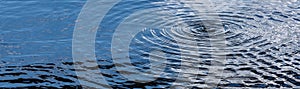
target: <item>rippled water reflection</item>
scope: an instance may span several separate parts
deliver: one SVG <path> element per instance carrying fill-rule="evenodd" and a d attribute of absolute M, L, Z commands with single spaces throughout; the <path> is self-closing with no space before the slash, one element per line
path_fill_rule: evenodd
<path fill-rule="evenodd" d="M 16 1 L 0 0 L 0 49 L 0 87 L 7 88 L 42 87 L 64 88 L 71 87 L 80 87 L 93 88 L 90 86 L 80 85 L 79 79 L 83 80 L 88 83 L 101 85 L 105 84 L 94 79 L 77 76 L 75 71 L 84 72 L 89 70 L 96 71 L 100 71 L 109 85 L 113 88 L 169 88 L 172 86 L 187 86 L 195 88 L 205 88 L 209 87 L 228 88 L 300 88 L 300 44 L 299 40 L 300 32 L 300 2 L 293 0 L 267 0 L 263 1 L 259 0 L 211 0 L 210 5 L 179 0 L 152 1 L 144 0 L 124 0 L 115 5 L 106 15 L 101 22 L 97 31 L 95 48 L 96 60 L 91 62 L 97 62 L 98 66 L 86 66 L 84 62 L 73 62 L 72 57 L 72 41 L 74 28 L 79 14 L 86 1 L 84 0 L 60 1 Z M 112 49 L 116 48 L 119 49 L 117 45 L 112 45 L 113 33 L 117 34 L 118 28 L 120 31 L 115 40 L 123 41 L 129 34 L 121 34 L 139 28 L 141 28 L 137 34 L 132 36 L 129 46 L 129 53 L 127 57 L 124 50 L 117 50 L 117 60 L 129 57 L 133 66 L 139 71 L 159 75 L 156 80 L 148 83 L 143 83 L 131 81 L 124 76 L 119 72 L 134 74 L 134 70 L 126 69 L 117 69 L 116 66 L 128 67 L 130 63 L 116 60 L 112 58 Z M 219 49 L 214 45 L 221 41 L 215 38 L 220 36 L 224 37 L 226 47 Z M 157 69 L 151 70 L 152 65 L 157 66 L 167 66 L 163 69 Z M 223 53 L 223 56 L 216 55 L 216 48 Z M 210 72 L 214 69 L 223 69 L 218 72 Z M 217 59 L 224 56 L 226 57 L 225 61 Z M 137 79 L 143 80 L 146 77 L 137 77 L 133 76 Z M 80 66 L 80 69 L 74 69 L 75 64 Z M 122 30 L 121 26 L 127 26 L 125 30 Z M 211 82 L 209 81 L 220 80 L 219 82 Z M 209 11 L 205 7 L 210 6 Z M 190 7 L 197 7 L 197 10 Z M 185 71 L 180 69 L 185 67 Z M 165 71 L 160 74 L 159 71 Z"/>

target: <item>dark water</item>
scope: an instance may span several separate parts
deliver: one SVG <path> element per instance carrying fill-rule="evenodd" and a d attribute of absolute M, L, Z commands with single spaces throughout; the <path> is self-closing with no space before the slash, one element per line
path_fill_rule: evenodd
<path fill-rule="evenodd" d="M 26 88 L 35 87 L 68 88 L 94 88 L 80 83 L 79 79 L 92 84 L 103 85 L 105 84 L 82 76 L 77 77 L 74 66 L 76 64 L 82 67 L 78 70 L 84 72 L 88 70 L 100 71 L 107 83 L 113 88 L 171 88 L 172 85 L 181 86 L 189 86 L 189 88 L 243 88 L 300 88 L 300 7 L 300 1 L 267 0 L 265 1 L 257 0 L 211 0 L 211 11 L 205 12 L 198 12 L 186 6 L 182 0 L 168 0 L 164 1 L 154 0 L 124 0 L 112 7 L 100 23 L 96 36 L 95 45 L 95 52 L 98 66 L 86 66 L 85 63 L 73 61 L 72 54 L 72 47 L 73 33 L 76 22 L 80 12 L 86 2 L 85 0 L 44 0 L 36 1 L 0 0 L 0 88 Z M 142 83 L 131 81 L 119 73 L 121 71 L 131 73 L 134 71 L 128 69 L 118 70 L 115 65 L 120 65 L 124 67 L 131 66 L 124 62 L 115 63 L 112 57 L 112 53 L 111 48 L 115 47 L 112 42 L 113 36 L 119 25 L 127 21 L 127 24 L 148 22 L 147 26 L 133 37 L 129 46 L 129 57 L 133 66 L 140 71 L 144 72 L 148 72 L 151 64 L 148 56 L 153 57 L 155 62 L 159 65 L 165 64 L 164 73 L 154 81 L 146 83 Z M 215 36 L 220 36 L 221 33 L 225 40 L 225 46 L 222 50 L 226 59 L 221 67 L 224 71 L 219 71 L 216 76 L 208 71 L 218 67 L 211 62 L 220 62 L 214 53 L 215 48 L 212 44 L 216 39 L 211 38 Z M 213 35 L 206 29 L 216 28 L 217 22 L 221 22 L 222 32 L 216 31 L 211 31 Z M 189 2 L 188 4 L 201 7 L 207 3 L 197 3 Z M 182 70 L 179 68 L 196 68 L 196 71 Z M 206 77 L 211 76 L 212 80 L 220 80 L 219 82 L 207 83 L 211 80 Z M 166 58 L 161 56 L 159 52 L 153 52 L 153 50 L 161 50 Z M 185 29 L 170 29 L 169 27 L 187 28 Z M 153 17 L 152 13 L 158 13 L 157 17 Z M 183 74 L 187 76 L 178 78 L 176 78 Z M 136 24 L 132 24 L 132 28 L 135 28 Z M 142 79 L 145 77 L 137 77 L 137 79 Z M 123 40 L 121 36 L 118 40 Z M 205 18 L 211 16 L 214 18 Z M 130 31 L 132 29 L 124 29 Z M 169 14 L 163 11 L 168 11 Z"/>

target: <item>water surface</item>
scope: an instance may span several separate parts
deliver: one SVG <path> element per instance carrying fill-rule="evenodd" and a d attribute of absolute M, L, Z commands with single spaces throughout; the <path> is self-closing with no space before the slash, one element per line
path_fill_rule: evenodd
<path fill-rule="evenodd" d="M 97 62 L 100 66 L 87 67 L 81 63 L 76 64 L 82 64 L 82 71 L 89 70 L 96 70 L 100 71 L 109 85 L 114 88 L 169 88 L 173 85 L 197 88 L 215 87 L 216 88 L 300 88 L 300 44 L 299 40 L 300 36 L 300 2 L 273 0 L 212 0 L 211 7 L 209 12 L 200 12 L 188 7 L 180 0 L 153 1 L 141 0 L 124 0 L 115 5 L 106 15 L 100 23 L 95 42 L 95 51 Z M 0 0 L 0 83 L 0 88 L 14 88 L 45 87 L 60 88 L 73 87 L 82 88 L 76 74 L 72 57 L 72 45 L 73 33 L 77 18 L 82 8 L 86 2 L 85 0 L 74 0 L 70 1 L 48 0 L 36 1 Z M 123 76 L 117 71 L 124 71 L 130 74 L 132 70 L 117 70 L 111 55 L 111 48 L 116 47 L 111 45 L 112 38 L 115 31 L 123 22 L 130 23 L 139 23 L 148 22 L 141 31 L 133 37 L 129 46 L 129 57 L 133 65 L 140 71 L 145 72 L 149 72 L 150 63 L 149 56 L 157 60 L 151 60 L 157 63 L 166 65 L 164 72 L 158 79 L 149 83 L 141 83 L 130 81 Z M 226 59 L 222 68 L 221 76 L 216 76 L 220 81 L 209 84 L 207 76 L 215 76 L 208 71 L 217 66 L 212 65 L 212 62 L 219 62 L 213 51 L 216 49 L 212 45 L 213 40 L 212 36 L 218 36 L 223 33 L 226 43 L 226 48 L 223 49 Z M 210 34 L 207 29 L 216 28 L 217 21 L 221 22 L 222 32 L 214 31 Z M 178 71 L 182 68 L 197 68 L 197 71 Z M 152 50 L 160 50 L 165 53 L 164 57 L 154 52 Z M 96 84 L 104 84 L 91 79 L 83 79 L 89 82 Z M 208 6 L 201 3 L 189 3 L 199 7 Z M 176 78 L 181 74 L 186 74 L 181 78 Z M 125 67 L 130 65 L 120 62 Z M 158 17 L 152 17 L 154 12 Z M 132 28 L 139 25 L 133 24 Z M 92 87 L 82 85 L 90 89 Z M 181 29 L 171 29 L 171 27 L 176 28 Z M 182 39 L 184 42 L 177 41 Z M 119 40 L 122 40 L 122 34 Z M 185 47 L 183 51 L 181 47 Z M 124 29 L 130 31 L 131 29 Z"/>

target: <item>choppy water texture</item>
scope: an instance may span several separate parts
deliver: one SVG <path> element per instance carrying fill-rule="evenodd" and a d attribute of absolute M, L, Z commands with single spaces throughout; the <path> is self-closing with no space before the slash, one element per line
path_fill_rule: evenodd
<path fill-rule="evenodd" d="M 169 88 L 173 85 L 180 86 L 189 86 L 193 88 L 205 88 L 209 87 L 224 88 L 300 88 L 300 41 L 300 2 L 295 0 L 231 0 L 211 0 L 210 12 L 196 12 L 190 8 L 186 7 L 182 1 L 172 0 L 159 1 L 155 0 L 124 0 L 114 6 L 107 14 L 101 22 L 96 38 L 95 50 L 98 66 L 85 66 L 83 62 L 73 62 L 72 57 L 72 43 L 73 31 L 79 14 L 86 1 L 84 0 L 73 0 L 69 1 L 61 0 L 22 1 L 14 0 L 0 0 L 0 83 L 0 88 L 21 88 L 40 87 L 63 88 L 91 88 L 93 87 L 81 85 L 76 75 L 75 70 L 79 70 L 82 72 L 89 70 L 100 71 L 109 85 L 114 88 Z M 142 23 L 147 21 L 152 24 L 146 24 L 144 29 L 136 35 L 131 41 L 129 49 L 129 57 L 133 65 L 140 71 L 149 73 L 150 61 L 148 57 L 154 58 L 156 63 L 165 64 L 166 67 L 160 77 L 154 81 L 147 83 L 139 83 L 130 81 L 118 73 L 118 71 L 126 72 L 130 74 L 132 70 L 117 70 L 111 55 L 111 42 L 114 31 L 118 26 L 124 22 L 127 24 L 134 23 Z M 216 48 L 211 45 L 214 36 L 220 36 L 222 33 L 225 39 L 226 47 L 221 50 L 225 52 L 226 59 L 219 75 L 215 75 L 209 72 L 212 68 L 217 68 L 212 63 L 219 62 L 213 52 Z M 223 31 L 209 31 L 208 29 L 215 28 L 217 20 L 221 22 Z M 101 85 L 102 83 L 89 78 L 79 77 L 81 79 L 89 83 Z M 215 76 L 210 78 L 220 79 L 220 82 L 208 83 L 209 79 L 206 76 Z M 165 53 L 163 57 L 152 51 L 155 50 L 160 50 Z M 198 68 L 196 71 L 180 70 L 180 68 Z M 200 7 L 205 6 L 204 3 L 189 3 Z M 72 66 L 76 65 L 82 65 L 80 69 L 76 69 Z M 158 17 L 150 17 L 153 13 L 157 13 Z M 125 67 L 130 65 L 120 62 L 123 64 L 117 64 Z M 170 29 L 170 27 L 183 28 L 185 29 Z M 182 74 L 187 75 L 179 78 L 176 77 Z M 178 40 L 184 40 L 184 42 L 178 42 Z M 186 47 L 182 51 L 180 47 Z M 121 36 L 118 40 L 122 40 Z"/>

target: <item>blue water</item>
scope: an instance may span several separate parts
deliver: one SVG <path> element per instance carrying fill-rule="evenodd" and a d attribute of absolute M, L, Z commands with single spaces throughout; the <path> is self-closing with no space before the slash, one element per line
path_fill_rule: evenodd
<path fill-rule="evenodd" d="M 261 0 L 212 0 L 213 12 L 205 15 L 218 16 L 224 30 L 224 35 L 226 42 L 226 61 L 222 67 L 224 70 L 221 77 L 214 77 L 222 80 L 209 85 L 205 80 L 204 76 L 212 76 L 208 72 L 212 62 L 215 58 L 211 51 L 215 48 L 210 45 L 212 42 L 207 31 L 203 29 L 215 28 L 213 23 L 217 23 L 216 19 L 209 19 L 189 13 L 196 12 L 189 8 L 185 7 L 180 0 L 176 1 L 168 0 L 164 1 L 154 0 L 123 0 L 117 4 L 106 13 L 97 30 L 95 45 L 95 49 L 96 59 L 99 66 L 87 67 L 82 63 L 82 70 L 93 70 L 100 71 L 111 88 L 170 88 L 173 84 L 180 86 L 189 86 L 189 88 L 204 88 L 208 87 L 219 88 L 300 88 L 300 44 L 299 40 L 300 36 L 300 2 L 273 0 L 259 1 Z M 82 84 L 76 74 L 74 66 L 74 61 L 72 57 L 72 48 L 73 34 L 78 17 L 87 0 L 42 0 L 36 1 L 32 0 L 28 1 L 16 0 L 0 0 L 0 88 L 31 88 L 35 87 L 58 88 L 92 88 L 94 87 Z M 132 63 L 139 71 L 148 72 L 151 63 L 148 58 L 152 51 L 157 49 L 162 50 L 167 58 L 166 67 L 164 70 L 164 76 L 160 76 L 154 81 L 146 83 L 142 83 L 131 81 L 127 79 L 119 73 L 115 66 L 111 50 L 114 46 L 111 42 L 114 33 L 118 27 L 123 22 L 133 14 L 140 11 L 146 11 L 134 17 L 138 21 L 150 21 L 156 18 L 160 19 L 164 17 L 143 17 L 153 12 L 147 10 L 155 8 L 163 8 L 164 10 L 172 12 L 172 16 L 158 22 L 153 23 L 154 25 L 163 24 L 166 26 L 182 26 L 180 24 L 185 23 L 187 27 L 192 28 L 187 30 L 177 29 L 165 29 L 153 27 L 147 27 L 136 35 L 129 46 L 129 55 Z M 180 66 L 193 67 L 199 69 L 199 72 L 183 72 L 188 75 L 177 80 L 194 82 L 190 85 L 181 82 L 175 84 L 176 79 L 182 71 L 177 70 Z M 180 46 L 188 47 L 184 50 L 188 52 L 195 48 L 187 43 L 176 42 L 175 39 L 188 40 L 197 44 L 197 52 L 189 55 L 181 55 L 180 51 Z M 89 82 L 100 85 L 104 83 L 82 78 Z M 202 7 L 204 3 L 193 3 Z M 130 73 L 133 71 L 124 69 L 123 71 Z M 163 59 L 161 56 L 153 55 L 159 59 Z M 181 64 L 186 61 L 192 65 Z M 163 60 L 155 60 L 160 64 Z M 207 23 L 212 26 L 202 26 Z M 218 31 L 213 35 L 218 36 Z M 124 64 L 125 67 L 129 65 Z"/>

